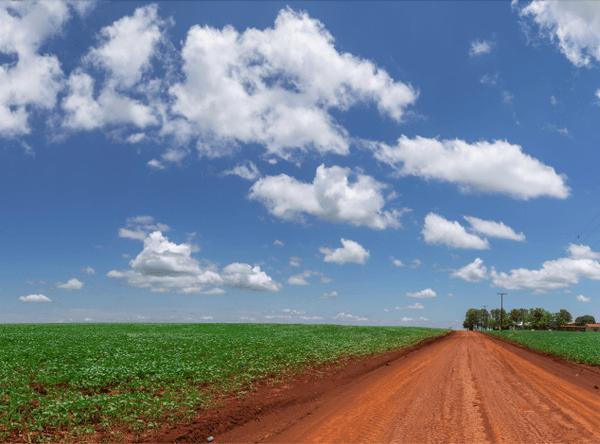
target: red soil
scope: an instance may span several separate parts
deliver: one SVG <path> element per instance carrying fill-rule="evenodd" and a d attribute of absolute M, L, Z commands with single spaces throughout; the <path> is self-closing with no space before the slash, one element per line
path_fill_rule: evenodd
<path fill-rule="evenodd" d="M 213 443 L 236 442 L 295 442 L 352 443 L 356 442 L 463 443 L 500 443 L 600 442 L 600 369 L 571 363 L 525 349 L 476 332 L 455 332 L 440 340 L 429 341 L 412 349 L 352 363 L 339 372 L 332 368 L 321 373 L 308 374 L 299 379 L 273 386 L 264 385 L 251 397 L 242 401 L 233 398 L 224 407 L 201 413 L 192 425 L 152 436 L 151 442 L 206 442 L 209 435 L 214 437 Z"/>

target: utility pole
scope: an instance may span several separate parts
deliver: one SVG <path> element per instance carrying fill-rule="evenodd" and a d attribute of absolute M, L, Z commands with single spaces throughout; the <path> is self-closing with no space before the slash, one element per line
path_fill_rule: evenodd
<path fill-rule="evenodd" d="M 486 323 L 485 328 L 486 326 L 486 330 L 487 332 L 488 323 L 488 319 L 486 315 Z M 487 307 L 488 306 L 482 306 L 485 311 Z"/>
<path fill-rule="evenodd" d="M 503 295 L 505 295 L 508 293 L 498 293 L 498 295 L 501 295 L 501 317 L 500 330 L 502 333 L 503 329 Z"/>

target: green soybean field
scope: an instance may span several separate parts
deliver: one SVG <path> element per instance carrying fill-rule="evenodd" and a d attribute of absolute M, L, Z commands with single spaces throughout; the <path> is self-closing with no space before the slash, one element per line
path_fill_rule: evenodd
<path fill-rule="evenodd" d="M 600 366 L 600 334 L 592 332 L 535 331 L 505 331 L 501 333 L 497 331 L 488 333 L 520 344 L 530 348 L 554 355 L 579 363 L 584 363 L 589 365 Z"/>
<path fill-rule="evenodd" d="M 227 394 L 236 393 L 243 394 L 256 389 L 256 384 L 267 378 L 272 381 L 326 364 L 342 363 L 349 358 L 379 354 L 414 345 L 428 338 L 445 334 L 449 330 L 405 327 L 367 327 L 326 325 L 239 324 L 0 324 L 0 441 L 42 442 L 46 441 L 85 442 L 96 434 L 112 437 L 116 443 L 126 435 L 147 436 L 160 424 L 184 424 L 200 411 L 215 405 Z"/>

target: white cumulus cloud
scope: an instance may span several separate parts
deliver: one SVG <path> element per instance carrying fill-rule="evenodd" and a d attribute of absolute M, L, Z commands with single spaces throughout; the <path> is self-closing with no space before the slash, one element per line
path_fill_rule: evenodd
<path fill-rule="evenodd" d="M 483 264 L 483 260 L 477 257 L 473 262 L 455 271 L 451 274 L 451 278 L 459 278 L 465 281 L 470 282 L 479 282 L 488 279 L 487 268 L 481 264 Z"/>
<path fill-rule="evenodd" d="M 258 143 L 266 147 L 268 154 L 288 159 L 296 153 L 311 150 L 344 154 L 349 152 L 349 138 L 346 130 L 338 124 L 328 111 L 334 109 L 344 111 L 359 103 L 374 103 L 382 114 L 400 122 L 407 107 L 416 100 L 418 93 L 409 85 L 393 80 L 384 70 L 377 68 L 372 62 L 335 50 L 333 37 L 318 20 L 310 18 L 307 13 L 298 13 L 288 8 L 280 11 L 273 28 L 262 30 L 253 28 L 240 33 L 230 25 L 218 30 L 209 26 L 192 26 L 183 44 L 182 54 L 184 80 L 169 89 L 173 97 L 173 112 L 182 117 L 193 133 L 199 136 L 198 148 L 201 154 L 216 156 L 230 153 L 232 145 L 239 143 Z M 225 149 L 214 150 L 215 143 L 222 145 Z"/>
<path fill-rule="evenodd" d="M 469 52 L 470 56 L 475 56 L 487 53 L 489 53 L 491 50 L 492 43 L 486 40 L 485 39 L 482 43 L 478 40 L 475 41 L 471 43 L 471 48 Z"/>
<path fill-rule="evenodd" d="M 317 275 L 320 273 L 308 270 L 296 275 L 291 276 L 287 281 L 288 284 L 293 285 L 307 285 L 310 283 L 305 279 L 313 275 Z"/>
<path fill-rule="evenodd" d="M 354 241 L 341 238 L 341 242 L 344 247 L 333 250 L 327 248 L 321 247 L 319 252 L 325 254 L 324 261 L 327 262 L 334 262 L 341 265 L 348 262 L 351 262 L 359 264 L 364 264 L 370 255 L 369 251 L 364 249 L 361 245 Z"/>
<path fill-rule="evenodd" d="M 320 296 L 316 297 L 318 299 L 327 299 L 334 298 L 338 296 L 338 293 L 335 291 L 330 292 L 332 293 L 324 293 Z"/>
<path fill-rule="evenodd" d="M 336 316 L 332 316 L 332 319 L 336 320 L 349 321 L 366 321 L 369 320 L 365 317 L 361 317 L 353 315 L 349 313 L 343 312 L 339 312 Z"/>
<path fill-rule="evenodd" d="M 247 180 L 251 180 L 252 181 L 257 179 L 261 174 L 256 166 L 253 162 L 248 160 L 241 164 L 238 164 L 237 166 L 230 170 L 223 172 L 224 175 L 236 175 Z"/>
<path fill-rule="evenodd" d="M 425 308 L 421 303 L 417 302 L 415 304 L 403 307 L 395 307 L 394 309 L 398 310 L 415 309 L 425 309 Z"/>
<path fill-rule="evenodd" d="M 56 282 L 54 286 L 55 289 L 62 288 L 60 289 L 64 289 L 67 291 L 77 290 L 81 290 L 83 286 L 84 282 L 82 282 L 75 278 L 72 279 L 71 279 L 66 283 L 62 284 L 61 282 Z"/>
<path fill-rule="evenodd" d="M 592 298 L 590 297 L 586 297 L 582 295 L 578 295 L 577 297 L 576 295 L 576 300 L 580 302 L 585 302 L 587 303 L 592 302 Z"/>
<path fill-rule="evenodd" d="M 83 61 L 88 68 L 93 66 L 106 74 L 106 78 L 99 88 L 99 93 L 94 98 L 95 80 L 83 67 L 79 67 L 72 72 L 68 80 L 68 93 L 61 104 L 66 113 L 62 126 L 74 130 L 90 130 L 110 125 L 121 125 L 132 124 L 140 128 L 158 124 L 157 110 L 152 107 L 156 102 L 155 92 L 158 82 L 147 81 L 134 92 L 141 93 L 145 103 L 132 97 L 134 86 L 139 85 L 142 78 L 151 68 L 151 61 L 161 40 L 165 22 L 158 17 L 156 4 L 137 8 L 132 16 L 126 16 L 101 29 L 99 37 L 99 45 L 90 49 Z M 125 139 L 134 142 L 141 140 L 138 132 Z"/>
<path fill-rule="evenodd" d="M 395 266 L 399 267 L 403 267 L 406 265 L 399 260 L 394 258 L 393 256 L 390 256 L 390 259 Z"/>
<path fill-rule="evenodd" d="M 261 201 L 270 213 L 285 220 L 301 220 L 304 213 L 313 215 L 321 219 L 337 222 L 346 222 L 355 226 L 367 226 L 375 229 L 396 228 L 401 226 L 399 219 L 407 209 L 384 211 L 385 201 L 382 190 L 388 187 L 369 176 L 357 173 L 355 182 L 351 183 L 348 178 L 351 174 L 351 169 L 334 166 L 330 168 L 320 165 L 317 169 L 313 183 L 304 183 L 284 174 L 262 178 L 253 185 L 248 198 Z"/>
<path fill-rule="evenodd" d="M 64 77 L 58 58 L 54 55 L 40 54 L 40 48 L 52 37 L 60 33 L 70 16 L 68 2 L 27 2 L 1 2 L 0 7 L 0 53 L 15 59 L 14 63 L 8 62 L 0 65 L 0 136 L 11 137 L 27 134 L 31 131 L 29 119 L 34 110 L 50 110 L 55 106 L 57 95 L 62 88 Z"/>
<path fill-rule="evenodd" d="M 90 266 L 86 267 L 88 268 L 82 268 L 80 271 L 83 273 L 89 275 L 94 274 L 97 272 Z"/>
<path fill-rule="evenodd" d="M 128 218 L 126 221 L 126 228 L 119 228 L 119 237 L 139 240 L 143 242 L 151 231 L 157 231 L 166 232 L 171 229 L 168 225 L 160 223 L 154 223 L 154 218 L 145 214 L 144 216 L 139 216 Z"/>
<path fill-rule="evenodd" d="M 544 262 L 540 270 L 531 270 L 522 268 L 510 270 L 510 274 L 503 272 L 498 273 L 493 267 L 489 274 L 493 278 L 492 285 L 512 290 L 528 289 L 538 293 L 548 290 L 560 289 L 578 283 L 582 276 L 594 280 L 600 280 L 600 263 L 595 259 L 598 255 L 586 246 L 571 244 L 568 249 L 570 257 Z"/>
<path fill-rule="evenodd" d="M 600 4 L 596 1 L 558 1 L 536 0 L 519 10 L 520 17 L 529 18 L 538 25 L 540 35 L 548 38 L 552 42 L 556 42 L 560 50 L 575 67 L 591 67 L 593 58 L 600 63 Z"/>
<path fill-rule="evenodd" d="M 430 288 L 417 292 L 408 292 L 407 291 L 406 296 L 416 298 L 434 298 L 436 297 L 436 293 Z"/>
<path fill-rule="evenodd" d="M 465 216 L 463 218 L 470 223 L 474 231 L 485 235 L 489 237 L 501 238 L 506 239 L 520 241 L 525 241 L 525 236 L 522 232 L 517 234 L 512 228 L 507 226 L 502 222 L 496 222 L 487 220 L 483 220 L 475 217 Z"/>
<path fill-rule="evenodd" d="M 270 291 L 275 292 L 279 291 L 282 287 L 281 283 L 276 282 L 257 266 L 251 267 L 250 265 L 241 263 L 232 263 L 223 269 L 222 277 L 226 285 L 232 288 L 254 291 Z"/>
<path fill-rule="evenodd" d="M 471 144 L 459 139 L 441 141 L 417 136 L 413 140 L 403 135 L 395 146 L 389 146 L 383 143 L 370 143 L 376 159 L 391 166 L 401 176 L 416 176 L 428 180 L 436 180 L 458 184 L 460 192 L 480 192 L 502 194 L 523 200 L 545 196 L 563 199 L 569 196 L 570 188 L 565 185 L 566 176 L 557 174 L 553 168 L 524 153 L 521 147 L 501 140 L 492 142 L 482 141 Z"/>
<path fill-rule="evenodd" d="M 25 302 L 52 302 L 52 300 L 44 295 L 40 294 L 31 294 L 31 295 L 19 297 L 19 300 Z"/>
<path fill-rule="evenodd" d="M 467 230 L 456 221 L 449 221 L 442 217 L 434 213 L 430 213 L 426 216 L 424 226 L 422 232 L 424 239 L 427 244 L 438 244 L 445 245 L 451 248 L 476 249 L 489 249 L 489 245 L 488 241 L 466 231 Z"/>
<path fill-rule="evenodd" d="M 125 279 L 129 285 L 153 292 L 175 292 L 183 294 L 224 294 L 223 290 L 217 288 L 206 290 L 207 287 L 226 285 L 230 287 L 258 291 L 277 291 L 281 288 L 281 284 L 275 282 L 257 266 L 253 267 L 248 264 L 240 263 L 233 263 L 225 267 L 220 274 L 215 266 L 201 267 L 199 262 L 190 255 L 194 250 L 193 246 L 187 243 L 178 244 L 171 242 L 159 231 L 155 231 L 147 236 L 144 240 L 144 247 L 141 253 L 134 259 L 129 262 L 132 269 L 123 271 L 112 270 L 106 276 L 116 278 Z M 150 219 L 139 221 L 150 223 Z"/>

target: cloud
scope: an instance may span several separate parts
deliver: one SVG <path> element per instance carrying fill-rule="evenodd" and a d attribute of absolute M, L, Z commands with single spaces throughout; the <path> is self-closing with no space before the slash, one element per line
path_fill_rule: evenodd
<path fill-rule="evenodd" d="M 144 247 L 141 253 L 134 259 L 129 262 L 132 269 L 124 271 L 111 270 L 106 276 L 115 278 L 126 279 L 128 284 L 151 292 L 177 292 L 183 294 L 223 294 L 223 290 L 219 289 L 206 290 L 206 287 L 225 285 L 230 287 L 256 291 L 277 291 L 281 288 L 281 284 L 275 282 L 257 266 L 253 267 L 247 264 L 239 263 L 233 263 L 224 268 L 221 274 L 214 265 L 203 268 L 196 259 L 190 256 L 194 248 L 188 243 L 177 244 L 170 242 L 159 230 L 149 234 L 144 241 Z"/>
<path fill-rule="evenodd" d="M 67 2 L 5 2 L 0 5 L 0 20 L 2 31 L 0 35 L 0 53 L 16 59 L 12 62 L 0 64 L 0 136 L 13 137 L 30 133 L 29 119 L 34 111 L 51 110 L 55 105 L 57 96 L 63 85 L 64 77 L 58 58 L 54 55 L 40 54 L 40 49 L 52 37 L 62 32 L 64 25 L 71 15 Z"/>
<path fill-rule="evenodd" d="M 160 223 L 154 224 L 154 218 L 146 215 L 147 216 L 139 216 L 128 218 L 126 221 L 126 228 L 119 228 L 119 237 L 139 240 L 144 241 L 151 231 L 158 231 L 165 232 L 171 229 L 168 225 Z"/>
<path fill-rule="evenodd" d="M 503 102 L 507 104 L 512 104 L 512 100 L 514 99 L 514 95 L 507 91 L 502 91 Z"/>
<path fill-rule="evenodd" d="M 329 299 L 333 298 L 338 297 L 338 293 L 335 291 L 330 292 L 332 293 L 324 293 L 320 296 L 316 297 L 316 299 Z"/>
<path fill-rule="evenodd" d="M 285 245 L 282 241 L 278 240 L 275 240 L 273 244 L 279 246 L 283 246 Z"/>
<path fill-rule="evenodd" d="M 25 142 L 23 141 L 20 142 L 21 147 L 25 150 L 25 154 L 28 155 L 33 156 L 31 157 L 35 158 L 35 152 L 31 146 Z"/>
<path fill-rule="evenodd" d="M 557 100 L 554 96 L 551 96 L 550 100 L 552 105 L 557 105 L 558 101 Z"/>
<path fill-rule="evenodd" d="M 585 302 L 587 303 L 592 302 L 592 298 L 590 297 L 586 297 L 582 295 L 578 295 L 577 297 L 576 295 L 576 300 L 580 302 Z"/>
<path fill-rule="evenodd" d="M 91 130 L 110 125 L 132 124 L 140 128 L 159 124 L 158 118 L 160 103 L 156 96 L 161 81 L 146 79 L 141 84 L 142 77 L 151 70 L 151 60 L 155 54 L 159 43 L 163 40 L 163 31 L 166 23 L 157 17 L 157 4 L 153 4 L 137 8 L 132 16 L 126 16 L 101 29 L 98 39 L 99 45 L 91 49 L 83 59 L 84 66 L 77 67 L 70 75 L 68 81 L 68 95 L 63 99 L 62 107 L 66 114 L 61 126 L 74 130 Z M 105 74 L 105 79 L 101 86 L 96 88 L 94 79 L 85 69 L 93 67 Z M 131 143 L 139 142 L 144 134 L 137 132 L 124 139 Z M 128 96 L 133 93 L 144 99 L 145 103 Z M 93 97 L 95 89 L 99 90 L 97 97 Z"/>
<path fill-rule="evenodd" d="M 486 236 L 491 237 L 520 241 L 525 241 L 526 238 L 522 232 L 518 234 L 511 228 L 507 226 L 502 222 L 497 222 L 479 219 L 479 218 L 467 216 L 463 216 L 471 225 L 473 230 Z"/>
<path fill-rule="evenodd" d="M 298 257 L 294 256 L 290 257 L 289 265 L 292 266 L 296 267 L 300 267 L 300 262 L 302 259 Z"/>
<path fill-rule="evenodd" d="M 600 106 L 600 88 L 596 90 L 595 94 L 598 99 L 598 101 L 594 103 Z"/>
<path fill-rule="evenodd" d="M 570 133 L 568 129 L 566 127 L 561 129 L 562 128 L 559 128 L 555 125 L 547 123 L 543 128 L 542 126 L 542 130 L 553 131 L 551 132 L 556 132 L 564 136 L 572 139 L 573 137 Z"/>
<path fill-rule="evenodd" d="M 393 256 L 390 256 L 390 259 L 394 265 L 398 267 L 401 267 L 406 266 L 400 260 L 396 259 L 395 260 Z"/>
<path fill-rule="evenodd" d="M 418 268 L 421 264 L 422 263 L 419 259 L 415 259 L 411 262 L 413 262 L 413 265 L 411 265 L 412 270 L 413 269 Z"/>
<path fill-rule="evenodd" d="M 40 284 L 44 284 L 47 283 L 43 280 L 34 280 L 36 281 L 27 280 L 26 283 L 32 285 Z"/>
<path fill-rule="evenodd" d="M 157 123 L 157 119 L 153 116 L 151 108 L 137 100 L 132 99 L 105 87 L 100 93 L 97 99 L 94 98 L 94 79 L 88 74 L 77 68 L 69 77 L 67 82 L 68 88 L 68 96 L 63 99 L 62 107 L 66 113 L 62 126 L 74 130 L 92 130 L 104 127 L 106 125 L 121 125 L 132 124 L 140 128 Z"/>
<path fill-rule="evenodd" d="M 560 50 L 575 67 L 592 67 L 592 58 L 600 62 L 600 4 L 595 1 L 560 2 L 541 0 L 535 0 L 519 10 L 519 15 L 524 19 L 530 18 L 533 22 L 539 26 L 539 32 L 540 36 L 547 38 L 552 42 L 556 42 Z"/>
<path fill-rule="evenodd" d="M 307 313 L 305 310 L 296 310 L 286 309 L 282 309 L 282 312 L 299 315 L 303 315 Z"/>
<path fill-rule="evenodd" d="M 456 270 L 451 274 L 450 278 L 459 278 L 465 281 L 470 282 L 479 282 L 483 280 L 489 279 L 487 272 L 487 268 L 483 264 L 483 260 L 477 257 L 473 262 L 458 270 Z"/>
<path fill-rule="evenodd" d="M 143 74 L 150 69 L 150 60 L 154 54 L 157 44 L 161 38 L 161 27 L 164 23 L 157 17 L 157 5 L 153 4 L 137 8 L 132 16 L 126 16 L 101 29 L 99 38 L 100 46 L 91 49 L 85 58 L 87 62 L 108 72 L 112 81 L 124 88 L 130 88 L 141 80 Z"/>
<path fill-rule="evenodd" d="M 400 320 L 405 322 L 408 321 L 412 321 L 416 320 L 414 318 L 404 317 Z"/>
<path fill-rule="evenodd" d="M 66 290 L 67 291 L 77 290 L 81 290 L 83 286 L 84 283 L 75 278 L 71 279 L 67 282 L 68 283 L 63 284 L 60 282 L 56 282 L 54 285 L 54 289 L 56 289 L 61 288 Z"/>
<path fill-rule="evenodd" d="M 96 272 L 93 267 L 88 266 L 87 268 L 81 268 L 80 271 L 81 272 L 87 275 L 95 274 Z"/>
<path fill-rule="evenodd" d="M 351 240 L 347 240 L 342 238 L 341 241 L 343 245 L 343 248 L 338 248 L 334 250 L 322 247 L 319 249 L 321 253 L 325 254 L 324 261 L 327 262 L 334 262 L 341 265 L 348 262 L 353 262 L 359 264 L 364 264 L 370 255 L 368 250 L 366 250 L 359 244 Z"/>
<path fill-rule="evenodd" d="M 475 41 L 471 43 L 471 48 L 468 54 L 472 57 L 491 52 L 491 49 L 492 43 L 486 40 L 485 39 L 482 43 L 478 40 Z"/>
<path fill-rule="evenodd" d="M 252 267 L 247 264 L 237 263 L 233 263 L 224 268 L 222 274 L 225 284 L 232 288 L 254 291 L 267 291 L 276 292 L 283 288 L 281 284 L 276 282 L 264 272 L 260 270 L 259 266 Z"/>
<path fill-rule="evenodd" d="M 425 309 L 425 307 L 421 304 L 417 302 L 415 304 L 404 307 L 395 307 L 394 309 L 398 310 L 413 309 Z"/>
<path fill-rule="evenodd" d="M 52 300 L 44 295 L 40 294 L 31 294 L 31 295 L 19 297 L 19 300 L 25 302 L 52 302 Z"/>
<path fill-rule="evenodd" d="M 331 318 L 336 320 L 351 321 L 366 321 L 369 320 L 365 317 L 361 317 L 355 316 L 349 313 L 341 312 L 336 315 L 337 316 L 332 316 Z"/>
<path fill-rule="evenodd" d="M 454 296 L 453 293 L 449 293 L 447 294 L 449 297 L 453 297 Z"/>
<path fill-rule="evenodd" d="M 300 316 L 300 319 L 305 320 L 323 320 L 323 317 L 317 316 L 311 316 L 313 317 L 305 316 Z"/>
<path fill-rule="evenodd" d="M 327 277 L 323 277 L 320 279 L 322 283 L 329 283 L 333 281 L 333 279 Z"/>
<path fill-rule="evenodd" d="M 436 244 L 445 245 L 451 248 L 478 249 L 489 249 L 489 244 L 487 239 L 483 239 L 473 234 L 468 233 L 457 221 L 452 222 L 434 213 L 429 213 L 425 218 L 425 223 L 422 232 L 426 244 Z"/>
<path fill-rule="evenodd" d="M 493 76 L 486 74 L 480 78 L 480 82 L 483 84 L 489 84 L 495 86 L 499 80 L 500 73 L 496 72 Z"/>
<path fill-rule="evenodd" d="M 291 276 L 287 281 L 288 284 L 293 285 L 307 285 L 310 283 L 305 279 L 313 275 L 317 275 L 320 273 L 308 270 L 296 275 Z"/>
<path fill-rule="evenodd" d="M 268 176 L 256 182 L 250 190 L 249 198 L 260 201 L 266 207 L 270 214 L 285 220 L 302 220 L 302 214 L 307 213 L 324 220 L 335 222 L 346 222 L 355 226 L 367 226 L 374 229 L 397 228 L 401 226 L 399 219 L 407 209 L 399 210 L 383 211 L 386 201 L 381 191 L 389 186 L 379 182 L 369 176 L 357 173 L 355 182 L 349 183 L 350 169 L 337 166 L 327 168 L 322 164 L 317 168 L 316 175 L 312 183 L 304 183 L 283 173 L 277 176 Z"/>
<path fill-rule="evenodd" d="M 600 280 L 600 263 L 596 260 L 598 253 L 592 252 L 588 246 L 570 244 L 568 250 L 570 257 L 544 262 L 540 270 L 531 270 L 522 268 L 511 270 L 509 274 L 503 272 L 499 273 L 493 268 L 489 273 L 493 279 L 492 285 L 512 290 L 528 289 L 538 293 L 548 290 L 553 290 L 567 287 L 578 282 L 582 276 L 594 280 Z"/>
<path fill-rule="evenodd" d="M 416 101 L 418 94 L 410 85 L 394 81 L 384 70 L 377 68 L 372 62 L 335 50 L 333 37 L 318 20 L 310 18 L 307 13 L 298 13 L 288 8 L 280 11 L 273 27 L 263 30 L 249 29 L 241 33 L 229 25 L 220 30 L 207 26 L 192 26 L 183 44 L 182 54 L 184 80 L 169 89 L 173 99 L 173 112 L 182 118 L 192 134 L 199 136 L 198 147 L 200 154 L 216 157 L 232 151 L 237 143 L 256 143 L 264 146 L 268 154 L 285 159 L 310 150 L 325 153 L 348 154 L 350 141 L 346 130 L 338 124 L 329 112 L 330 108 L 345 111 L 358 103 L 375 103 L 380 113 L 400 123 L 408 106 Z M 215 143 L 231 149 L 213 150 Z"/>
<path fill-rule="evenodd" d="M 406 296 L 416 298 L 434 298 L 436 297 L 436 293 L 430 288 L 417 292 L 413 292 L 415 293 L 408 292 L 407 291 Z"/>
<path fill-rule="evenodd" d="M 588 259 L 600 259 L 600 253 L 593 252 L 589 246 L 582 245 L 570 244 L 567 248 L 570 257 L 577 259 L 583 258 Z"/>
<path fill-rule="evenodd" d="M 435 180 L 458 184 L 460 191 L 464 193 L 481 192 L 507 195 L 516 199 L 525 200 L 545 196 L 563 199 L 569 196 L 570 188 L 565 185 L 566 178 L 564 174 L 558 175 L 553 168 L 522 152 L 521 146 L 511 144 L 506 141 L 498 140 L 492 142 L 482 141 L 470 144 L 458 139 L 441 141 L 417 136 L 413 140 L 403 135 L 398 141 L 396 146 L 389 146 L 383 143 L 370 143 L 376 159 L 393 167 L 399 176 L 416 176 L 428 180 Z"/>
<path fill-rule="evenodd" d="M 243 164 L 239 164 L 234 168 L 230 170 L 223 172 L 224 175 L 236 175 L 244 179 L 253 181 L 260 177 L 261 175 L 258 169 L 255 164 L 251 161 L 247 160 Z"/>

